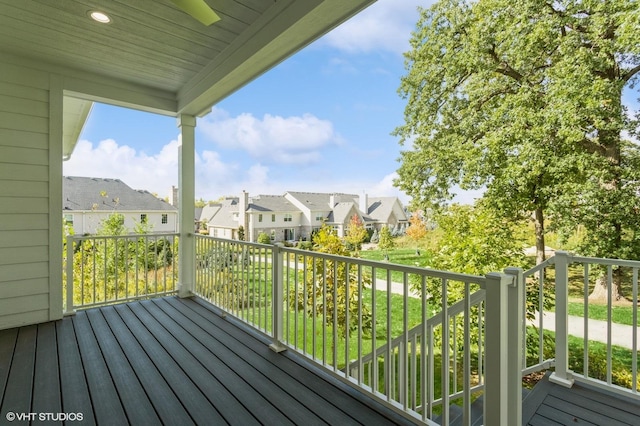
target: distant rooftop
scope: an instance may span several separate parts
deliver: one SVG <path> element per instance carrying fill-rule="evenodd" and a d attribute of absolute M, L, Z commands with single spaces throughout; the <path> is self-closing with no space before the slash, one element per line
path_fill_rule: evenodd
<path fill-rule="evenodd" d="M 176 207 L 146 191 L 133 189 L 118 179 L 67 176 L 63 178 L 63 210 L 86 211 L 90 210 L 99 211 L 177 211 Z"/>

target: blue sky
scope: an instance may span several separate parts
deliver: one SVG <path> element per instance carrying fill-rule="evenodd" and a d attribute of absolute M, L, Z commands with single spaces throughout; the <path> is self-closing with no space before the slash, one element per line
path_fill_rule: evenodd
<path fill-rule="evenodd" d="M 400 78 L 405 72 L 402 53 L 409 49 L 408 40 L 418 18 L 417 6 L 427 6 L 433 2 L 422 0 L 379 0 L 374 5 L 213 107 L 212 112 L 198 121 L 196 131 L 196 197 L 211 200 L 226 195 L 238 195 L 243 189 L 252 194 L 281 194 L 287 191 L 367 193 L 373 196 L 399 195 L 404 202 L 409 199 L 392 186 L 400 150 L 397 139 L 390 135 L 394 128 L 402 124 L 405 102 L 397 94 Z M 118 178 L 134 188 L 150 190 L 162 197 L 167 196 L 172 185 L 178 185 L 178 130 L 175 119 L 96 103 L 71 159 L 64 164 L 64 175 Z"/>

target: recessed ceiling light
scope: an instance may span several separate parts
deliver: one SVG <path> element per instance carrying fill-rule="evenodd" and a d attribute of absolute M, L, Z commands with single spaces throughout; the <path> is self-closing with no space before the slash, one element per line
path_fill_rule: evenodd
<path fill-rule="evenodd" d="M 95 21 L 101 23 L 110 23 L 111 19 L 106 13 L 98 11 L 90 11 L 89 16 Z"/>

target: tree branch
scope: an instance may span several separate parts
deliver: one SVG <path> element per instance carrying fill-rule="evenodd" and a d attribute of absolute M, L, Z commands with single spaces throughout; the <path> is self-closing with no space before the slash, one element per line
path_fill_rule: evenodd
<path fill-rule="evenodd" d="M 626 84 L 633 76 L 639 72 L 640 72 L 640 64 L 638 64 L 623 75 L 622 75 L 621 79 L 624 84 Z"/>

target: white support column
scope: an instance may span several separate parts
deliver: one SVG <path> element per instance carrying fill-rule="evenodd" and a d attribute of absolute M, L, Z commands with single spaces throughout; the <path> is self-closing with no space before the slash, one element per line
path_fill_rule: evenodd
<path fill-rule="evenodd" d="M 195 282 L 195 240 L 194 236 L 195 228 L 195 132 L 196 120 L 194 116 L 181 114 L 178 118 L 178 126 L 181 131 L 181 142 L 179 149 L 179 231 L 180 238 L 179 247 L 179 284 L 178 293 L 180 297 L 188 297 L 193 294 Z"/>
<path fill-rule="evenodd" d="M 573 386 L 574 381 L 573 377 L 573 373 L 568 366 L 568 275 L 569 253 L 562 251 L 556 251 L 555 256 L 555 328 L 555 337 L 556 341 L 555 350 L 555 371 L 549 376 L 549 381 L 556 383 L 569 388 Z"/>
<path fill-rule="evenodd" d="M 524 336 L 525 314 L 525 294 L 526 290 L 522 268 L 508 268 L 504 271 L 506 275 L 513 277 L 512 283 L 507 290 L 508 320 L 507 328 L 508 338 L 508 363 L 507 380 L 508 382 L 507 403 L 510 408 L 509 413 L 508 424 L 513 425 L 521 424 L 522 418 L 522 386 L 523 352 L 525 347 Z"/>
<path fill-rule="evenodd" d="M 284 310 L 283 268 L 284 258 L 282 250 L 284 246 L 281 242 L 273 245 L 272 258 L 272 327 L 273 341 L 269 348 L 278 353 L 284 351 L 287 347 L 282 343 L 284 334 L 283 330 Z"/>
<path fill-rule="evenodd" d="M 522 421 L 521 415 L 517 419 L 513 407 L 509 405 L 510 398 L 509 393 L 509 351 L 508 314 L 509 309 L 508 290 L 514 278 L 508 275 L 497 273 L 491 273 L 486 275 L 486 311 L 485 322 L 486 338 L 485 390 L 484 401 L 484 425 L 507 426 L 520 425 Z"/>

